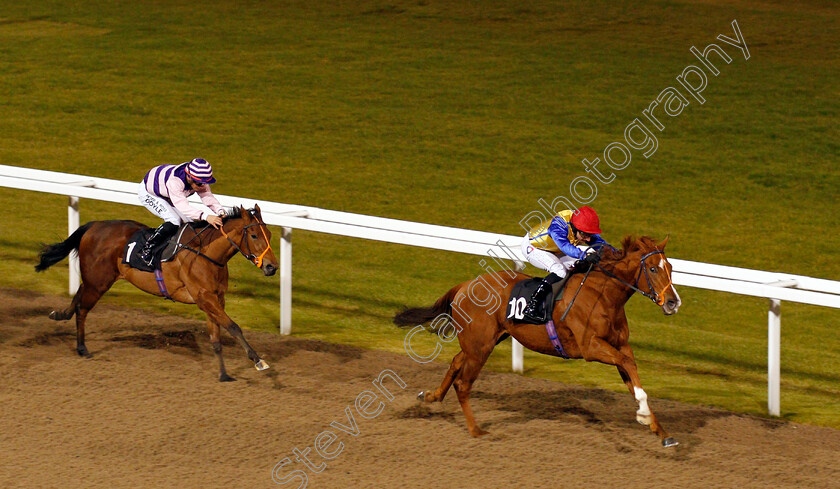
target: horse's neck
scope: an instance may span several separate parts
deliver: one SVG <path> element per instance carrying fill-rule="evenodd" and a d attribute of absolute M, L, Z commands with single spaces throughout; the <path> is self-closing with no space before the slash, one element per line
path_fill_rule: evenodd
<path fill-rule="evenodd" d="M 634 255 L 631 255 L 626 258 L 617 262 L 608 270 L 617 277 L 626 283 L 636 286 L 636 279 L 640 265 L 639 258 Z M 604 295 L 610 297 L 617 303 L 624 304 L 636 292 L 626 285 L 615 279 L 605 275 L 606 283 L 604 290 Z"/>
<path fill-rule="evenodd" d="M 238 251 L 234 245 L 218 230 L 214 235 L 212 240 L 208 242 L 203 246 L 204 252 L 208 257 L 212 258 L 220 263 L 227 263 Z M 241 235 L 241 229 L 235 229 L 229 230 L 225 229 L 225 233 L 235 242 Z M 238 242 L 237 246 L 242 246 Z"/>

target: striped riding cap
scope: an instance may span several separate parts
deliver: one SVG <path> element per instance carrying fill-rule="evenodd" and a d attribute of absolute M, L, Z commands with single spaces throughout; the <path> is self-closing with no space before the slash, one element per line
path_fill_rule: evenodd
<path fill-rule="evenodd" d="M 213 176 L 213 171 L 211 165 L 205 160 L 201 158 L 195 158 L 188 163 L 186 169 L 187 176 L 200 183 L 207 184 L 211 184 L 216 182 L 216 180 Z"/>

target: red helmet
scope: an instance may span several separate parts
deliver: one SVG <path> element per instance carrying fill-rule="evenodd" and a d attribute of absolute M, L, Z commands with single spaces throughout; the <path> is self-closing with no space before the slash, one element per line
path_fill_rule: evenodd
<path fill-rule="evenodd" d="M 599 218 L 595 210 L 587 206 L 582 206 L 574 213 L 571 219 L 571 224 L 579 231 L 589 234 L 600 234 L 602 232 L 599 226 Z"/>

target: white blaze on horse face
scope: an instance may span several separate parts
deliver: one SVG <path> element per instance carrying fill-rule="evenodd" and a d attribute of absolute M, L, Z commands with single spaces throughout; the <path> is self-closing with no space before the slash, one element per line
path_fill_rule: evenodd
<path fill-rule="evenodd" d="M 643 389 L 639 387 L 634 387 L 634 393 L 636 401 L 639 403 L 639 408 L 636 414 L 646 416 L 651 414 L 647 400 L 647 395 Z"/>
<path fill-rule="evenodd" d="M 681 299 L 676 289 L 673 284 L 671 284 L 671 288 L 673 292 L 676 299 L 676 305 L 674 309 L 675 314 L 679 308 L 681 304 Z"/>
<path fill-rule="evenodd" d="M 679 308 L 681 304 L 681 299 L 671 279 L 671 276 L 668 271 L 666 266 L 666 261 L 664 257 L 660 257 L 660 260 L 658 264 L 659 268 L 669 277 L 669 287 L 673 293 L 675 298 L 676 305 L 673 309 L 673 313 L 676 313 Z M 665 292 L 663 289 L 663 295 Z"/>

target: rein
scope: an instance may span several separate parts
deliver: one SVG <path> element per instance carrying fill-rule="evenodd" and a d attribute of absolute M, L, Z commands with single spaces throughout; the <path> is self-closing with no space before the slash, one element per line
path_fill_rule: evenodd
<path fill-rule="evenodd" d="M 591 264 L 580 284 L 578 288 L 560 319 L 562 321 L 564 321 L 575 301 L 578 294 L 593 268 Z"/>
<path fill-rule="evenodd" d="M 202 245 L 201 235 L 210 228 L 209 224 L 206 226 L 185 244 L 180 244 L 176 245 L 181 249 L 183 249 L 194 253 L 197 255 L 206 259 L 215 265 L 220 267 L 224 267 L 225 265 L 217 261 L 198 250 L 189 247 L 188 245 L 197 238 L 199 238 L 199 250 Z"/>
<path fill-rule="evenodd" d="M 640 261 L 640 269 L 635 281 L 635 285 L 629 283 L 609 271 L 599 264 L 596 266 L 606 275 L 617 280 L 624 285 L 641 294 L 660 306 L 664 305 L 664 297 L 659 293 L 654 291 L 646 265 L 645 260 L 650 257 L 657 254 L 664 254 L 664 251 L 658 250 L 643 255 Z M 642 291 L 638 286 L 641 275 L 644 269 L 645 277 L 647 282 L 648 288 L 652 293 Z M 671 279 L 669 275 L 669 282 L 663 290 L 672 284 Z"/>
<path fill-rule="evenodd" d="M 266 234 L 264 227 L 260 227 L 268 247 L 258 256 L 251 252 L 250 247 L 246 243 L 249 253 L 246 253 L 224 230 L 222 225 L 218 228 L 221 233 L 231 244 L 234 248 L 257 267 L 261 267 L 264 256 L 271 250 L 270 243 Z M 210 257 L 198 250 L 188 247 L 191 242 L 199 237 L 199 250 L 202 245 L 201 236 L 212 227 L 208 224 L 198 233 L 185 244 L 178 246 L 206 259 L 215 265 L 222 267 L 226 265 Z M 257 222 L 245 226 L 242 230 L 240 242 L 246 242 L 245 237 L 248 228 L 256 226 L 266 226 L 265 222 Z"/>

